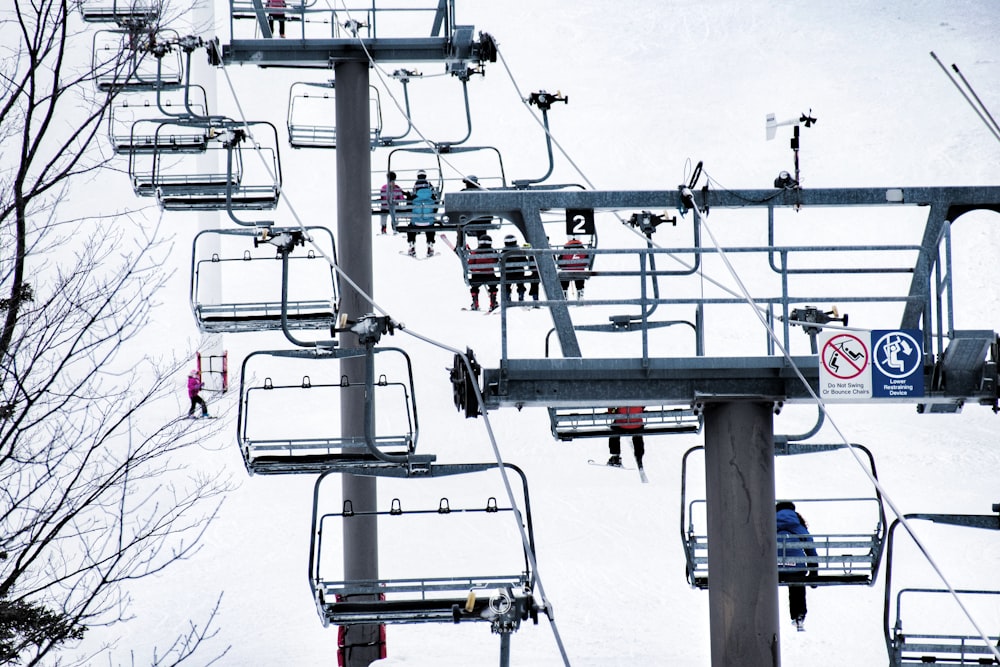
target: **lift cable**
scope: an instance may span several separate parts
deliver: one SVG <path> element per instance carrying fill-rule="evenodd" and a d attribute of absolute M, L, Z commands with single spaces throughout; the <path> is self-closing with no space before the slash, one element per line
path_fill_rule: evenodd
<path fill-rule="evenodd" d="M 593 183 L 571 157 L 541 120 L 533 111 L 527 97 L 522 94 L 515 78 L 501 51 L 498 47 L 497 52 L 499 60 L 503 65 L 519 99 L 530 115 L 539 125 L 588 187 L 592 189 L 597 189 Z M 640 230 L 631 227 L 627 222 L 616 210 L 612 212 L 622 226 L 645 242 L 658 249 L 663 249 L 659 244 L 642 234 Z M 702 272 L 701 277 L 720 289 L 734 297 L 741 298 L 741 296 L 737 291 L 706 275 Z M 673 253 L 667 255 L 685 269 L 693 271 L 696 267 Z M 754 304 L 754 306 L 764 312 L 764 307 Z"/>
<path fill-rule="evenodd" d="M 752 306 L 761 324 L 822 412 L 866 476 L 874 486 L 913 540 L 921 553 L 943 583 L 975 630 L 984 641 L 996 658 L 1000 662 L 1000 648 L 992 645 L 988 636 L 981 628 L 961 599 L 927 548 L 918 537 L 883 485 L 867 467 L 855 447 L 844 434 L 828 411 L 825 402 L 817 395 L 792 357 L 782 344 L 777 334 L 756 307 L 748 290 L 730 261 L 726 252 L 719 243 L 707 222 L 695 204 L 691 188 L 683 188 L 681 192 L 683 199 L 689 202 L 689 207 L 703 226 L 726 268 L 739 287 L 745 301 Z"/>
<path fill-rule="evenodd" d="M 522 519 L 523 513 L 519 507 L 485 407 L 485 401 L 479 387 L 475 385 L 475 393 L 484 417 L 484 423 L 513 512 L 524 548 L 535 576 L 535 585 L 541 599 L 563 662 L 566 667 L 571 665 L 563 643 L 550 605 L 545 594 L 541 575 Z M 301 218 L 295 209 L 290 197 L 284 195 L 283 200 L 296 224 L 306 235 L 306 240 L 315 248 L 317 255 L 321 257 L 366 301 L 379 313 L 388 317 L 397 329 L 431 345 L 459 355 L 471 377 L 472 371 L 471 362 L 465 352 L 408 329 L 404 324 L 397 321 L 366 292 L 340 267 L 335 258 L 330 257 L 311 239 Z M 225 67 L 221 67 L 242 120 L 250 133 L 248 124 L 233 83 Z M 264 167 L 269 170 L 270 166 L 264 161 Z M 277 187 L 281 193 L 280 183 Z"/>

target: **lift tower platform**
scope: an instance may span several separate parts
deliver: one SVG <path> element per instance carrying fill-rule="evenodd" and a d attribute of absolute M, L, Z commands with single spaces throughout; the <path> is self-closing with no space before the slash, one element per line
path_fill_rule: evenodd
<path fill-rule="evenodd" d="M 530 304 L 548 308 L 563 356 L 527 357 L 516 328 L 520 319 L 506 313 L 525 304 L 504 300 L 501 304 L 501 355 L 498 363 L 457 364 L 452 373 L 457 407 L 471 417 L 477 413 L 467 404 L 470 383 L 480 383 L 486 409 L 531 406 L 571 409 L 592 406 L 687 406 L 704 417 L 708 541 L 726 547 L 710 551 L 708 565 L 713 665 L 772 666 L 779 650 L 775 518 L 773 414 L 786 403 L 814 401 L 813 393 L 829 401 L 914 403 L 920 412 L 957 412 L 970 400 L 998 411 L 998 336 L 993 330 L 955 330 L 953 320 L 950 226 L 963 213 L 978 209 L 1000 211 L 1000 187 L 908 187 L 699 191 L 682 188 L 660 191 L 503 191 L 456 193 L 447 200 L 445 215 L 454 225 L 492 214 L 516 225 L 529 243 L 545 299 Z M 568 235 L 571 218 L 602 213 L 680 209 L 677 234 L 694 239 L 690 246 L 588 249 L 592 262 L 585 276 L 587 300 L 566 300 L 556 250 L 549 245 L 540 214 L 565 209 Z M 805 228 L 806 213 L 821 208 L 848 209 L 854 221 L 866 207 L 876 212 L 864 231 L 894 233 L 886 244 L 814 241 L 822 230 Z M 709 207 L 715 229 L 737 217 L 746 239 L 746 217 L 761 208 L 766 216 L 766 244 L 723 248 L 701 243 Z M 750 341 L 745 331 L 732 332 L 734 308 L 755 308 L 791 356 L 778 353 L 774 338 L 766 337 L 762 353 L 734 351 L 735 346 Z M 676 341 L 658 345 L 654 339 L 654 310 L 685 315 L 695 334 L 695 343 L 686 351 Z M 594 347 L 598 355 L 586 356 L 581 333 L 596 330 L 592 319 L 600 315 L 616 329 L 638 333 L 641 341 L 630 351 L 617 340 Z M 756 278 L 766 277 L 751 289 L 752 306 L 730 283 L 722 252 Z M 783 208 L 797 211 L 790 237 L 800 239 L 811 230 L 810 245 L 778 244 L 775 212 Z M 886 208 L 926 209 L 926 221 L 885 224 Z M 719 327 L 712 335 L 728 336 L 728 356 L 705 355 L 707 322 Z M 863 317 L 842 317 L 815 307 L 828 302 L 859 311 Z M 808 354 L 792 353 L 809 344 Z M 792 330 L 807 334 L 793 340 Z"/>

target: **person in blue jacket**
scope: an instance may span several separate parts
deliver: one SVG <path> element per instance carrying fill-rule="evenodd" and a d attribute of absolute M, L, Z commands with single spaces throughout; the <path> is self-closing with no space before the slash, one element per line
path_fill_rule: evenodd
<path fill-rule="evenodd" d="M 807 612 L 805 582 L 817 575 L 816 549 L 808 545 L 812 544 L 806 521 L 796 510 L 794 503 L 787 501 L 778 501 L 776 505 L 776 524 L 778 539 L 778 557 L 779 577 L 784 582 L 804 582 L 788 584 L 789 612 L 793 623 L 800 632 L 804 629 L 804 620 Z M 796 538 L 789 540 L 786 547 L 781 535 L 807 536 L 803 539 Z M 813 561 L 808 561 L 806 557 L 811 557 Z"/>
<path fill-rule="evenodd" d="M 424 232 L 427 244 L 427 257 L 432 257 L 434 253 L 435 231 L 430 228 L 434 225 L 438 202 L 437 194 L 433 186 L 429 181 L 425 170 L 420 169 L 411 191 L 411 213 L 410 228 L 416 227 L 427 228 Z M 419 231 L 407 231 L 408 255 L 412 257 L 416 257 L 415 241 Z"/>

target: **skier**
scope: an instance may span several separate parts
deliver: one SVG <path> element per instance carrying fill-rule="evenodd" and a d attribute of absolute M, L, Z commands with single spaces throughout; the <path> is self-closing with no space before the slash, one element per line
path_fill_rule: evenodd
<path fill-rule="evenodd" d="M 533 300 L 537 301 L 539 292 L 538 281 L 535 269 L 534 260 L 529 254 L 518 248 L 516 237 L 512 235 L 507 235 L 504 240 L 506 276 L 505 290 L 508 301 L 512 298 L 512 287 L 516 284 L 519 301 L 524 301 L 525 294 L 529 293 Z"/>
<path fill-rule="evenodd" d="M 492 239 L 488 234 L 484 234 L 478 238 L 478 247 L 474 250 L 468 250 L 468 262 L 470 292 L 472 299 L 471 310 L 479 310 L 479 294 L 480 286 L 486 286 L 489 295 L 491 312 L 497 308 L 498 280 L 497 270 L 499 257 L 497 252 L 492 246 Z"/>
<path fill-rule="evenodd" d="M 397 225 L 396 216 L 396 212 L 401 202 L 407 201 L 407 196 L 404 190 L 396 183 L 396 173 L 390 170 L 387 174 L 387 182 L 381 186 L 380 193 L 380 230 L 381 234 L 387 234 L 387 218 L 391 217 L 392 229 L 396 232 Z"/>
<path fill-rule="evenodd" d="M 776 527 L 779 538 L 778 549 L 779 577 L 786 582 L 801 582 L 788 584 L 789 612 L 793 623 L 798 631 L 804 631 L 804 620 L 807 612 L 805 587 L 802 583 L 818 575 L 818 562 L 806 562 L 806 557 L 817 558 L 816 549 L 810 546 L 784 546 L 781 535 L 809 536 L 809 533 L 805 519 L 796 511 L 794 503 L 787 501 L 778 501 L 776 505 Z M 811 537 L 803 539 L 793 538 L 795 544 L 812 544 Z"/>
<path fill-rule="evenodd" d="M 632 435 L 633 449 L 637 466 L 641 471 L 643 467 L 644 445 L 643 436 L 637 432 L 643 427 L 644 422 L 640 414 L 644 411 L 642 406 L 609 408 L 608 412 L 617 415 L 611 424 L 611 430 L 616 433 Z M 622 467 L 621 454 L 621 435 L 611 435 L 609 439 L 610 457 L 607 466 Z"/>
<path fill-rule="evenodd" d="M 437 202 L 433 186 L 427 179 L 425 170 L 420 170 L 417 174 L 417 179 L 414 184 L 412 191 L 411 227 L 430 227 L 435 223 L 434 215 L 437 209 Z M 427 258 L 434 255 L 435 232 L 427 228 L 425 235 L 427 246 Z M 418 232 L 414 231 L 407 231 L 408 255 L 412 257 L 416 257 L 415 243 Z"/>
<path fill-rule="evenodd" d="M 269 28 L 273 37 L 274 31 L 274 23 L 277 19 L 279 26 L 279 32 L 280 38 L 286 38 L 285 30 L 286 16 L 283 11 L 273 12 L 268 14 L 268 22 Z M 266 5 L 268 9 L 282 10 L 286 9 L 287 5 L 286 0 L 267 0 Z"/>
<path fill-rule="evenodd" d="M 188 414 L 189 418 L 193 417 L 196 406 L 200 405 L 202 412 L 202 417 L 209 417 L 206 402 L 200 397 L 199 393 L 204 386 L 200 379 L 198 370 L 193 370 L 189 372 L 187 384 L 188 394 L 191 403 Z"/>
<path fill-rule="evenodd" d="M 575 237 L 571 237 L 564 246 L 565 252 L 558 257 L 557 265 L 561 272 L 583 272 L 589 268 L 589 256 L 584 251 L 583 243 Z M 561 276 L 561 282 L 564 298 L 568 298 L 570 281 L 574 282 L 578 300 L 583 298 L 584 292 L 585 277 L 578 275 L 572 278 Z"/>

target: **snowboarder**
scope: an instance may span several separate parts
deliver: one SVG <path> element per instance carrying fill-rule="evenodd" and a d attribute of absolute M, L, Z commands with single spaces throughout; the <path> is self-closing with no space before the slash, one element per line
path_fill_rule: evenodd
<path fill-rule="evenodd" d="M 641 406 L 609 408 L 609 413 L 617 414 L 610 427 L 613 432 L 632 435 L 633 449 L 637 467 L 641 470 L 643 469 L 644 439 L 637 431 L 643 427 L 644 422 L 640 414 L 644 411 Z M 607 466 L 622 467 L 621 454 L 621 435 L 611 435 L 609 439 L 610 457 Z"/>
<path fill-rule="evenodd" d="M 195 408 L 200 405 L 202 412 L 202 417 L 209 417 L 206 402 L 201 398 L 199 394 L 204 385 L 201 381 L 197 370 L 193 370 L 189 372 L 187 384 L 188 394 L 190 401 L 190 406 L 188 414 L 189 418 L 194 416 Z"/>
<path fill-rule="evenodd" d="M 804 631 L 804 620 L 807 612 L 805 582 L 817 576 L 818 562 L 807 562 L 806 557 L 817 558 L 816 549 L 808 546 L 784 546 L 781 535 L 809 536 L 806 520 L 797 512 L 794 504 L 790 501 L 778 501 L 776 505 L 776 527 L 779 538 L 778 547 L 779 578 L 786 582 L 801 582 L 788 584 L 789 612 L 793 623 L 798 631 Z M 794 538 L 793 545 L 812 544 L 811 537 L 804 540 Z"/>

